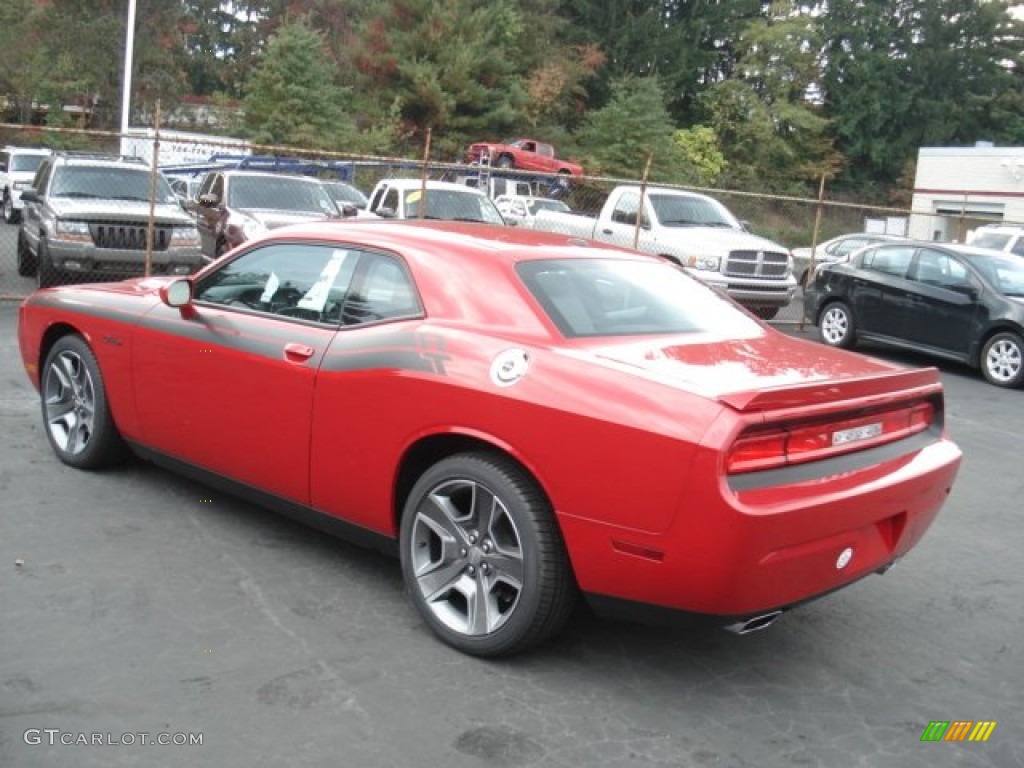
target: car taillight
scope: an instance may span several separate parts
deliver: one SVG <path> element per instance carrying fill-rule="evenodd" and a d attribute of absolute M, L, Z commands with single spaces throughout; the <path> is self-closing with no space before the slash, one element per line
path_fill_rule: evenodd
<path fill-rule="evenodd" d="M 926 430 L 934 419 L 934 406 L 928 402 L 921 402 L 894 409 L 881 410 L 836 420 L 780 426 L 746 432 L 739 437 L 728 452 L 725 468 L 730 475 L 771 469 L 818 460 L 856 451 L 895 441 Z"/>

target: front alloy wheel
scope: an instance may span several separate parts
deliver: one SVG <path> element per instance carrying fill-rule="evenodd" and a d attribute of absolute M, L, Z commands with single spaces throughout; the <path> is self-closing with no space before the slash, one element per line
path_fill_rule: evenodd
<path fill-rule="evenodd" d="M 535 645 L 561 629 L 571 612 L 575 589 L 564 547 L 549 504 L 531 477 L 518 466 L 499 456 L 472 452 L 444 459 L 422 475 L 407 500 L 401 527 L 401 550 L 403 574 L 414 605 L 431 628 L 447 643 L 464 652 L 480 656 L 508 655 Z"/>
<path fill-rule="evenodd" d="M 853 346 L 855 339 L 855 327 L 852 314 L 848 306 L 842 302 L 833 302 L 826 307 L 821 316 L 819 323 L 819 335 L 823 342 L 830 346 L 841 348 L 849 348 Z"/>
<path fill-rule="evenodd" d="M 993 336 L 984 346 L 981 357 L 981 369 L 984 377 L 989 383 L 1006 388 L 1017 388 L 1024 382 L 1024 342 L 1019 335 L 1011 332 L 1003 332 Z"/>
<path fill-rule="evenodd" d="M 110 412 L 103 381 L 97 362 L 87 343 L 79 336 L 69 335 L 58 340 L 47 355 L 41 382 L 41 396 L 44 425 L 52 447 L 62 462 L 80 468 L 96 468 L 110 464 L 120 458 L 122 445 Z"/>

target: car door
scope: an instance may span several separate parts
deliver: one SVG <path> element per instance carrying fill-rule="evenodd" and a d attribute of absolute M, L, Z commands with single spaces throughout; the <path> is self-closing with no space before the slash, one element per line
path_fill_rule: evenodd
<path fill-rule="evenodd" d="M 408 393 L 424 390 L 409 386 L 412 379 L 443 374 L 446 363 L 445 347 L 437 335 L 422 330 L 423 308 L 410 273 L 403 261 L 393 253 L 363 252 L 342 310 L 342 326 L 332 341 L 318 375 L 313 406 L 312 461 L 310 469 L 313 506 L 361 526 L 386 533 L 393 532 L 394 517 L 385 490 L 394 483 L 397 458 L 413 438 L 406 430 L 410 411 L 419 405 Z"/>
<path fill-rule="evenodd" d="M 910 295 L 911 307 L 907 317 L 906 334 L 907 340 L 960 356 L 966 356 L 976 335 L 978 306 L 977 300 L 981 284 L 973 278 L 967 267 L 948 253 L 932 248 L 920 248 L 917 253 L 910 275 Z"/>
<path fill-rule="evenodd" d="M 866 252 L 861 258 L 851 277 L 850 286 L 850 298 L 858 328 L 862 331 L 895 338 L 901 338 L 912 306 L 912 292 L 908 276 L 916 248 L 900 244 L 880 246 Z"/>
<path fill-rule="evenodd" d="M 340 323 L 342 305 L 358 256 L 341 247 L 308 243 L 273 243 L 248 249 L 194 283 L 194 303 L 181 310 L 159 304 L 141 320 L 133 341 L 135 399 L 141 434 L 146 445 L 189 464 L 288 499 L 308 504 L 310 441 L 314 385 L 321 361 Z"/>

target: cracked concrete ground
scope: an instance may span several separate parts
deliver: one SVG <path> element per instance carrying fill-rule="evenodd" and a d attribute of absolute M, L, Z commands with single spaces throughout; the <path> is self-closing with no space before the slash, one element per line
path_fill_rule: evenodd
<path fill-rule="evenodd" d="M 1024 549 L 1024 472 L 1021 467 L 1023 392 L 1001 392 L 960 366 L 944 366 L 949 427 L 966 456 L 954 494 L 923 543 L 895 568 L 788 615 L 767 631 L 739 638 L 719 631 L 685 632 L 610 623 L 581 614 L 558 640 L 529 655 L 498 663 L 461 656 L 431 638 L 405 598 L 397 564 L 140 462 L 106 473 L 82 473 L 57 463 L 42 432 L 37 401 L 16 352 L 16 306 L 0 306 L 0 766 L 206 766 L 499 767 L 849 767 L 1018 766 L 1024 764 L 1024 679 L 1021 553 Z M 988 743 L 920 743 L 922 732 L 931 720 L 998 720 Z M 60 745 L 60 738 L 94 735 L 202 733 L 202 746 L 132 745 Z M 39 729 L 39 744 L 25 743 L 28 729 Z M 44 729 L 58 730 L 51 746 Z"/>

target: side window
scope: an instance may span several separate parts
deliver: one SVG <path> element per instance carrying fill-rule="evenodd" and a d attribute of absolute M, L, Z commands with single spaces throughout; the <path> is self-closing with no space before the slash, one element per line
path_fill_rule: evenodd
<path fill-rule="evenodd" d="M 914 279 L 921 283 L 953 290 L 964 287 L 969 284 L 968 274 L 965 267 L 944 253 L 923 248 L 919 253 L 915 271 Z"/>
<path fill-rule="evenodd" d="M 621 195 L 618 200 L 612 213 L 612 221 L 635 226 L 637 222 L 637 218 L 639 207 L 639 196 L 631 192 L 626 192 Z"/>
<path fill-rule="evenodd" d="M 411 278 L 403 265 L 394 258 L 379 254 L 365 254 L 366 266 L 350 292 L 343 308 L 342 317 L 344 324 L 348 325 L 406 317 L 422 316 L 423 311 Z"/>
<path fill-rule="evenodd" d="M 381 207 L 389 209 L 396 216 L 401 214 L 400 205 L 399 193 L 397 189 L 392 187 L 393 188 L 388 188 L 382 200 Z"/>
<path fill-rule="evenodd" d="M 1020 256 L 1024 256 L 1024 236 L 1018 236 L 1015 240 L 1010 251 L 1014 254 Z"/>
<path fill-rule="evenodd" d="M 41 194 L 44 194 L 52 168 L 52 163 L 48 162 L 44 162 L 38 170 L 33 180 L 32 187 Z"/>
<path fill-rule="evenodd" d="M 199 191 L 199 195 L 205 195 L 210 193 L 214 182 L 218 175 L 215 173 L 208 173 L 203 179 Z"/>
<path fill-rule="evenodd" d="M 881 247 L 866 255 L 862 263 L 864 267 L 873 271 L 898 277 L 905 277 L 914 255 L 914 247 L 897 246 L 893 247 Z"/>
<path fill-rule="evenodd" d="M 223 174 L 218 173 L 213 178 L 210 193 L 216 196 L 220 204 L 225 204 L 225 182 Z"/>
<path fill-rule="evenodd" d="M 198 283 L 195 292 L 195 301 L 251 310 L 337 326 L 341 319 L 341 310 L 359 258 L 359 252 L 325 245 L 283 243 L 256 248 L 231 261 Z"/>

